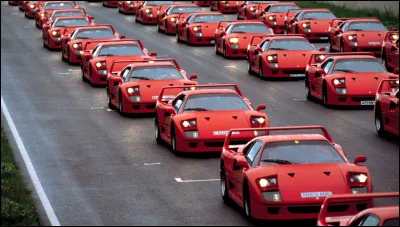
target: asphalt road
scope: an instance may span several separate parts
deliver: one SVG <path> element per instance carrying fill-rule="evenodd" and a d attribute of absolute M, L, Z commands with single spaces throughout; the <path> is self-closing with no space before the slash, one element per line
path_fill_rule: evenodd
<path fill-rule="evenodd" d="M 60 52 L 46 50 L 42 46 L 41 31 L 34 26 L 34 20 L 25 19 L 17 7 L 8 6 L 6 2 L 1 2 L 1 95 L 6 103 L 56 215 L 62 225 L 249 225 L 241 211 L 234 207 L 223 204 L 218 181 L 219 175 L 219 156 L 177 157 L 165 147 L 156 144 L 153 134 L 153 118 L 123 118 L 116 112 L 107 110 L 105 89 L 92 87 L 82 81 L 79 66 L 71 66 L 62 61 Z M 80 2 L 95 19 L 96 23 L 112 23 L 119 33 L 131 38 L 140 38 L 149 52 L 156 51 L 162 57 L 175 57 L 188 74 L 198 73 L 198 83 L 238 83 L 243 92 L 255 105 L 265 103 L 271 126 L 308 125 L 314 124 L 326 126 L 336 142 L 342 145 L 349 158 L 353 160 L 357 155 L 366 155 L 368 159 L 366 164 L 371 173 L 375 191 L 399 191 L 399 148 L 398 141 L 379 138 L 374 128 L 373 110 L 351 110 L 327 109 L 318 103 L 304 100 L 304 81 L 263 81 L 247 74 L 245 60 L 226 60 L 214 54 L 214 47 L 192 47 L 176 43 L 176 37 L 159 34 L 155 26 L 146 26 L 134 23 L 134 16 L 125 16 L 118 13 L 118 9 L 105 8 L 99 3 Z M 194 182 L 178 182 L 175 178 L 185 180 L 210 180 Z M 326 44 L 316 44 L 318 48 Z"/>

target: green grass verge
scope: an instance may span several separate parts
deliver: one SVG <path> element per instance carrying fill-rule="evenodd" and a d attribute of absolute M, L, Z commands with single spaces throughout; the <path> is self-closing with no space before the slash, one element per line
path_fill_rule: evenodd
<path fill-rule="evenodd" d="M 390 31 L 393 28 L 399 28 L 399 16 L 394 14 L 390 11 L 382 12 L 377 9 L 349 9 L 341 6 L 337 6 L 332 4 L 312 1 L 296 1 L 301 8 L 326 8 L 330 9 L 333 14 L 337 17 L 375 17 L 380 19 L 387 27 Z"/>
<path fill-rule="evenodd" d="M 39 221 L 37 213 L 31 193 L 26 187 L 23 181 L 23 179 L 12 157 L 12 152 L 5 134 L 3 128 L 1 128 L 1 226 L 39 226 Z"/>

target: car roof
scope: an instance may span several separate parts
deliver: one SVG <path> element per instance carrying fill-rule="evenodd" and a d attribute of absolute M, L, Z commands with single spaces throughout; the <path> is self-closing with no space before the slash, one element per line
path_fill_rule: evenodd
<path fill-rule="evenodd" d="M 277 36 L 275 37 L 273 36 L 265 38 L 271 40 L 275 40 L 280 39 L 278 40 L 287 39 L 299 39 L 306 40 L 306 38 L 300 35 L 298 36 Z"/>
<path fill-rule="evenodd" d="M 354 19 L 352 18 L 345 21 L 350 22 L 355 22 L 366 21 L 377 22 L 375 21 L 381 22 L 379 19 L 375 18 L 354 18 Z"/>
<path fill-rule="evenodd" d="M 79 30 L 89 30 L 102 28 L 106 28 L 112 31 L 112 29 L 110 27 L 106 26 L 101 26 L 103 25 L 97 26 L 98 25 L 93 25 L 89 27 L 80 27 L 76 29 Z"/>
<path fill-rule="evenodd" d="M 201 88 L 198 90 L 189 90 L 184 92 L 188 95 L 201 94 L 213 94 L 217 93 L 222 94 L 237 94 L 239 96 L 236 91 L 229 89 L 201 89 Z"/>
<path fill-rule="evenodd" d="M 193 6 L 197 7 L 202 8 L 200 7 L 199 6 L 195 4 L 184 3 L 182 4 L 178 4 L 170 5 L 170 8 L 180 7 L 185 6 Z"/>
<path fill-rule="evenodd" d="M 59 9 L 52 11 L 55 12 L 61 12 L 76 11 L 82 11 L 82 8 L 70 8 L 66 9 Z"/>
<path fill-rule="evenodd" d="M 119 41 L 121 40 L 117 40 L 113 42 L 107 42 L 99 44 L 102 46 L 116 45 L 121 44 L 119 45 L 131 44 L 135 44 L 139 46 L 140 45 L 136 42 L 135 41 L 123 40 Z"/>
<path fill-rule="evenodd" d="M 200 15 L 224 15 L 222 13 L 218 12 L 194 12 L 191 14 Z"/>
<path fill-rule="evenodd" d="M 133 63 L 128 65 L 134 68 L 137 67 L 147 67 L 151 68 L 149 67 L 160 66 L 174 66 L 172 67 L 176 68 L 175 65 L 170 62 L 156 62 L 152 63 L 139 62 L 137 63 Z"/>
<path fill-rule="evenodd" d="M 346 55 L 342 56 L 334 56 L 330 57 L 336 59 L 334 60 L 345 59 L 356 59 L 354 58 L 361 59 L 359 58 L 366 59 L 377 59 L 373 56 L 367 55 Z M 329 55 L 328 56 L 329 58 Z"/>
<path fill-rule="evenodd" d="M 265 143 L 277 142 L 284 141 L 290 141 L 297 140 L 301 141 L 308 140 L 322 140 L 330 142 L 322 135 L 318 134 L 285 134 L 283 135 L 271 135 L 258 137 L 258 139 L 259 139 Z"/>
<path fill-rule="evenodd" d="M 301 11 L 306 12 L 311 12 L 322 11 L 326 11 L 331 12 L 329 9 L 325 8 L 317 8 L 313 9 L 301 9 Z"/>

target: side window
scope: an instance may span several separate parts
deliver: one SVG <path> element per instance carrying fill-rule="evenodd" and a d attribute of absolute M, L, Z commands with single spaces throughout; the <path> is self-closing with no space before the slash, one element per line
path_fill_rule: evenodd
<path fill-rule="evenodd" d="M 330 60 L 328 61 L 321 66 L 322 70 L 323 69 L 327 74 L 331 68 L 333 64 L 333 60 Z"/>
<path fill-rule="evenodd" d="M 247 160 L 249 164 L 253 164 L 252 163 L 255 159 L 256 156 L 258 152 L 262 146 L 262 141 L 257 140 L 252 147 L 251 147 L 246 156 L 246 160 Z"/>
<path fill-rule="evenodd" d="M 131 68 L 129 67 L 128 67 L 124 69 L 121 73 L 122 78 L 125 83 L 127 81 L 127 77 L 129 74 Z"/>
<path fill-rule="evenodd" d="M 178 112 L 180 108 L 181 107 L 183 102 L 185 98 L 185 95 L 183 94 L 181 95 L 176 99 L 174 100 L 172 104 L 176 112 Z"/>
<path fill-rule="evenodd" d="M 264 51 L 266 51 L 266 49 L 269 43 L 269 40 L 268 40 L 264 41 L 265 42 L 261 45 L 261 49 Z"/>
<path fill-rule="evenodd" d="M 92 52 L 93 53 L 93 57 L 97 57 L 99 53 L 101 48 L 99 48 L 99 45 L 95 47 Z"/>
<path fill-rule="evenodd" d="M 229 26 L 228 24 L 228 26 L 225 30 L 227 35 L 231 33 L 233 26 L 231 23 Z"/>
<path fill-rule="evenodd" d="M 374 215 L 370 214 L 358 225 L 361 226 L 379 226 L 377 225 L 381 222 L 380 221 L 379 217 L 378 217 Z"/>
<path fill-rule="evenodd" d="M 264 11 L 265 11 L 267 14 L 270 8 L 271 10 L 271 6 L 267 6 L 269 7 L 266 7 Z"/>
<path fill-rule="evenodd" d="M 303 15 L 303 12 L 299 12 L 295 17 L 298 21 L 300 21 Z"/>
<path fill-rule="evenodd" d="M 192 15 L 188 17 L 187 20 L 189 24 L 192 24 L 195 18 L 196 17 Z"/>
<path fill-rule="evenodd" d="M 339 27 L 341 29 L 343 29 L 341 30 L 345 32 L 349 26 L 349 23 L 347 22 L 342 23 Z"/>

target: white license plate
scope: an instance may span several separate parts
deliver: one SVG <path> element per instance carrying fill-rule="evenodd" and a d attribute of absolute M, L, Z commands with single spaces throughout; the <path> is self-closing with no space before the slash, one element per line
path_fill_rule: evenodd
<path fill-rule="evenodd" d="M 321 40 L 328 40 L 328 37 L 320 37 Z"/>
<path fill-rule="evenodd" d="M 230 132 L 228 131 L 213 131 L 213 135 L 217 135 L 215 136 L 222 135 L 226 135 Z M 237 135 L 241 133 L 237 131 L 233 131 L 232 134 Z"/>
<path fill-rule="evenodd" d="M 290 74 L 290 77 L 305 77 L 305 74 Z"/>
<path fill-rule="evenodd" d="M 326 197 L 332 195 L 332 192 L 303 192 L 302 194 L 301 192 L 301 197 L 304 198 L 322 197 Z"/>
<path fill-rule="evenodd" d="M 361 101 L 361 105 L 374 105 L 375 103 L 375 101 Z"/>
<path fill-rule="evenodd" d="M 211 44 L 215 44 L 215 40 L 211 40 L 211 42 L 210 40 Z"/>
<path fill-rule="evenodd" d="M 373 45 L 380 45 L 380 42 L 368 42 L 368 44 Z"/>
<path fill-rule="evenodd" d="M 174 96 L 170 95 L 172 96 L 167 95 L 162 97 L 164 99 L 172 99 L 176 97 L 177 96 Z M 152 96 L 152 99 L 158 99 L 158 96 Z"/>

